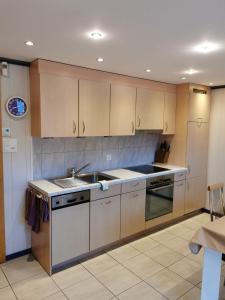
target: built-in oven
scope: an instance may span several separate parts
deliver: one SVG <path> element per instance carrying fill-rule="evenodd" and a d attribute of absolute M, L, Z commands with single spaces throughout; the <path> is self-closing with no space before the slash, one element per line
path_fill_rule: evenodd
<path fill-rule="evenodd" d="M 168 175 L 160 176 L 152 178 L 147 179 L 146 188 L 146 203 L 145 216 L 145 220 L 148 221 L 153 219 L 167 214 L 172 213 L 173 207 L 173 201 L 174 179 L 174 174 L 170 174 Z"/>

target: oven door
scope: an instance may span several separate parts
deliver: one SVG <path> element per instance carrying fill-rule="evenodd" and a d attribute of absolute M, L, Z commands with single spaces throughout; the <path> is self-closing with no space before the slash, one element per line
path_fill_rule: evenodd
<path fill-rule="evenodd" d="M 154 188 L 147 187 L 146 192 L 146 200 L 145 219 L 146 221 L 165 215 L 171 213 L 173 208 L 173 191 L 174 187 L 173 183 L 168 185 L 164 185 L 160 187 Z"/>

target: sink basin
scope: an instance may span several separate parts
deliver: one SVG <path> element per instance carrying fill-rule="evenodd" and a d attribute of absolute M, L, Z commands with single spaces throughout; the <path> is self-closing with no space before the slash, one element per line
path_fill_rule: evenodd
<path fill-rule="evenodd" d="M 99 181 L 106 180 L 104 181 L 109 181 L 114 179 L 118 179 L 117 178 L 100 172 L 94 172 L 92 173 L 81 174 L 76 177 L 88 183 L 95 183 Z"/>
<path fill-rule="evenodd" d="M 53 180 L 53 184 L 54 183 L 59 186 L 63 188 L 71 188 L 81 186 L 89 183 L 86 183 L 88 182 L 75 178 L 70 177 L 68 178 L 64 178 Z"/>

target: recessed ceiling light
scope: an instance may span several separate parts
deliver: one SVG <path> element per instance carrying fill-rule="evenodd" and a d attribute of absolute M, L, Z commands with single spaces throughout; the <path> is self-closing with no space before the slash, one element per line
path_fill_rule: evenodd
<path fill-rule="evenodd" d="M 208 84 L 211 86 L 214 84 L 211 82 Z"/>
<path fill-rule="evenodd" d="M 192 75 L 198 73 L 199 71 L 191 68 L 191 69 L 186 70 L 184 73 L 190 75 Z"/>
<path fill-rule="evenodd" d="M 99 31 L 95 30 L 97 31 L 93 31 L 89 33 L 89 37 L 92 39 L 97 40 L 103 39 L 104 35 L 101 31 Z"/>
<path fill-rule="evenodd" d="M 98 63 L 99 62 L 103 62 L 104 59 L 100 57 L 96 59 Z"/>
<path fill-rule="evenodd" d="M 186 80 L 186 77 L 181 77 L 182 80 Z"/>
<path fill-rule="evenodd" d="M 214 51 L 219 50 L 220 46 L 218 44 L 210 42 L 204 42 L 202 43 L 197 45 L 193 47 L 193 51 L 196 52 L 206 54 Z"/>
<path fill-rule="evenodd" d="M 27 41 L 26 40 L 25 45 L 29 46 L 33 46 L 35 44 L 31 41 Z"/>
<path fill-rule="evenodd" d="M 151 72 L 151 69 L 146 69 L 146 72 L 149 73 Z"/>

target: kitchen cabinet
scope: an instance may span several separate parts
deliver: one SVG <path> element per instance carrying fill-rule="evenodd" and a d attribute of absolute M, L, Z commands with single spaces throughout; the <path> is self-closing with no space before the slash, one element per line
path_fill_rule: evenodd
<path fill-rule="evenodd" d="M 31 70 L 31 74 L 30 78 L 31 82 L 31 107 L 32 121 L 31 126 L 32 136 L 43 137 L 74 137 L 78 136 L 78 80 L 74 78 L 60 75 L 41 73 Z"/>
<path fill-rule="evenodd" d="M 136 88 L 122 85 L 115 84 L 111 84 L 111 92 L 110 115 L 110 136 L 131 135 L 135 135 L 135 115 L 136 93 Z"/>
<path fill-rule="evenodd" d="M 144 179 L 136 179 L 138 180 L 133 180 L 123 183 L 122 184 L 122 194 L 143 189 L 146 189 L 146 180 Z"/>
<path fill-rule="evenodd" d="M 186 183 L 185 202 L 185 213 L 189 213 L 196 210 L 203 208 L 205 206 L 206 196 L 207 191 L 206 188 L 206 177 L 204 176 L 198 176 L 200 177 L 196 177 L 187 179 Z"/>
<path fill-rule="evenodd" d="M 145 229 L 145 206 L 146 190 L 138 190 L 140 191 L 136 191 L 124 194 L 121 195 L 121 238 L 123 238 L 142 231 Z"/>
<path fill-rule="evenodd" d="M 163 123 L 164 103 L 164 96 L 163 92 L 155 91 L 153 91 L 147 88 L 137 88 L 136 114 L 136 129 L 139 130 L 163 130 Z"/>
<path fill-rule="evenodd" d="M 110 84 L 106 82 L 100 81 L 83 80 L 79 80 L 79 136 L 109 136 L 109 125 L 110 103 Z"/>
<path fill-rule="evenodd" d="M 109 198 L 101 199 L 95 201 L 91 201 L 90 206 L 90 250 L 93 250 L 109 244 L 116 241 L 120 239 L 120 195 L 116 196 L 110 197 Z"/>
<path fill-rule="evenodd" d="M 173 202 L 173 218 L 176 218 L 181 216 L 184 215 L 185 207 L 185 180 L 181 180 L 174 183 L 174 187 Z"/>
<path fill-rule="evenodd" d="M 163 134 L 175 134 L 175 129 L 176 111 L 176 94 L 174 93 L 165 93 L 164 95 L 165 99 L 164 106 L 164 112 L 163 119 L 164 117 L 163 130 Z"/>
<path fill-rule="evenodd" d="M 188 121 L 192 121 L 199 122 L 197 121 L 205 122 L 209 122 L 210 108 L 210 97 L 208 92 L 204 90 L 202 90 L 206 92 L 206 94 L 199 92 L 193 92 L 196 90 L 195 88 L 191 86 L 190 91 L 189 108 Z M 196 89 L 200 91 L 203 89 Z"/>
<path fill-rule="evenodd" d="M 187 161 L 188 173 L 187 175 L 189 178 L 194 177 L 202 176 L 207 173 L 208 148 L 208 134 L 209 128 L 208 123 L 198 122 L 188 122 L 187 143 Z"/>

